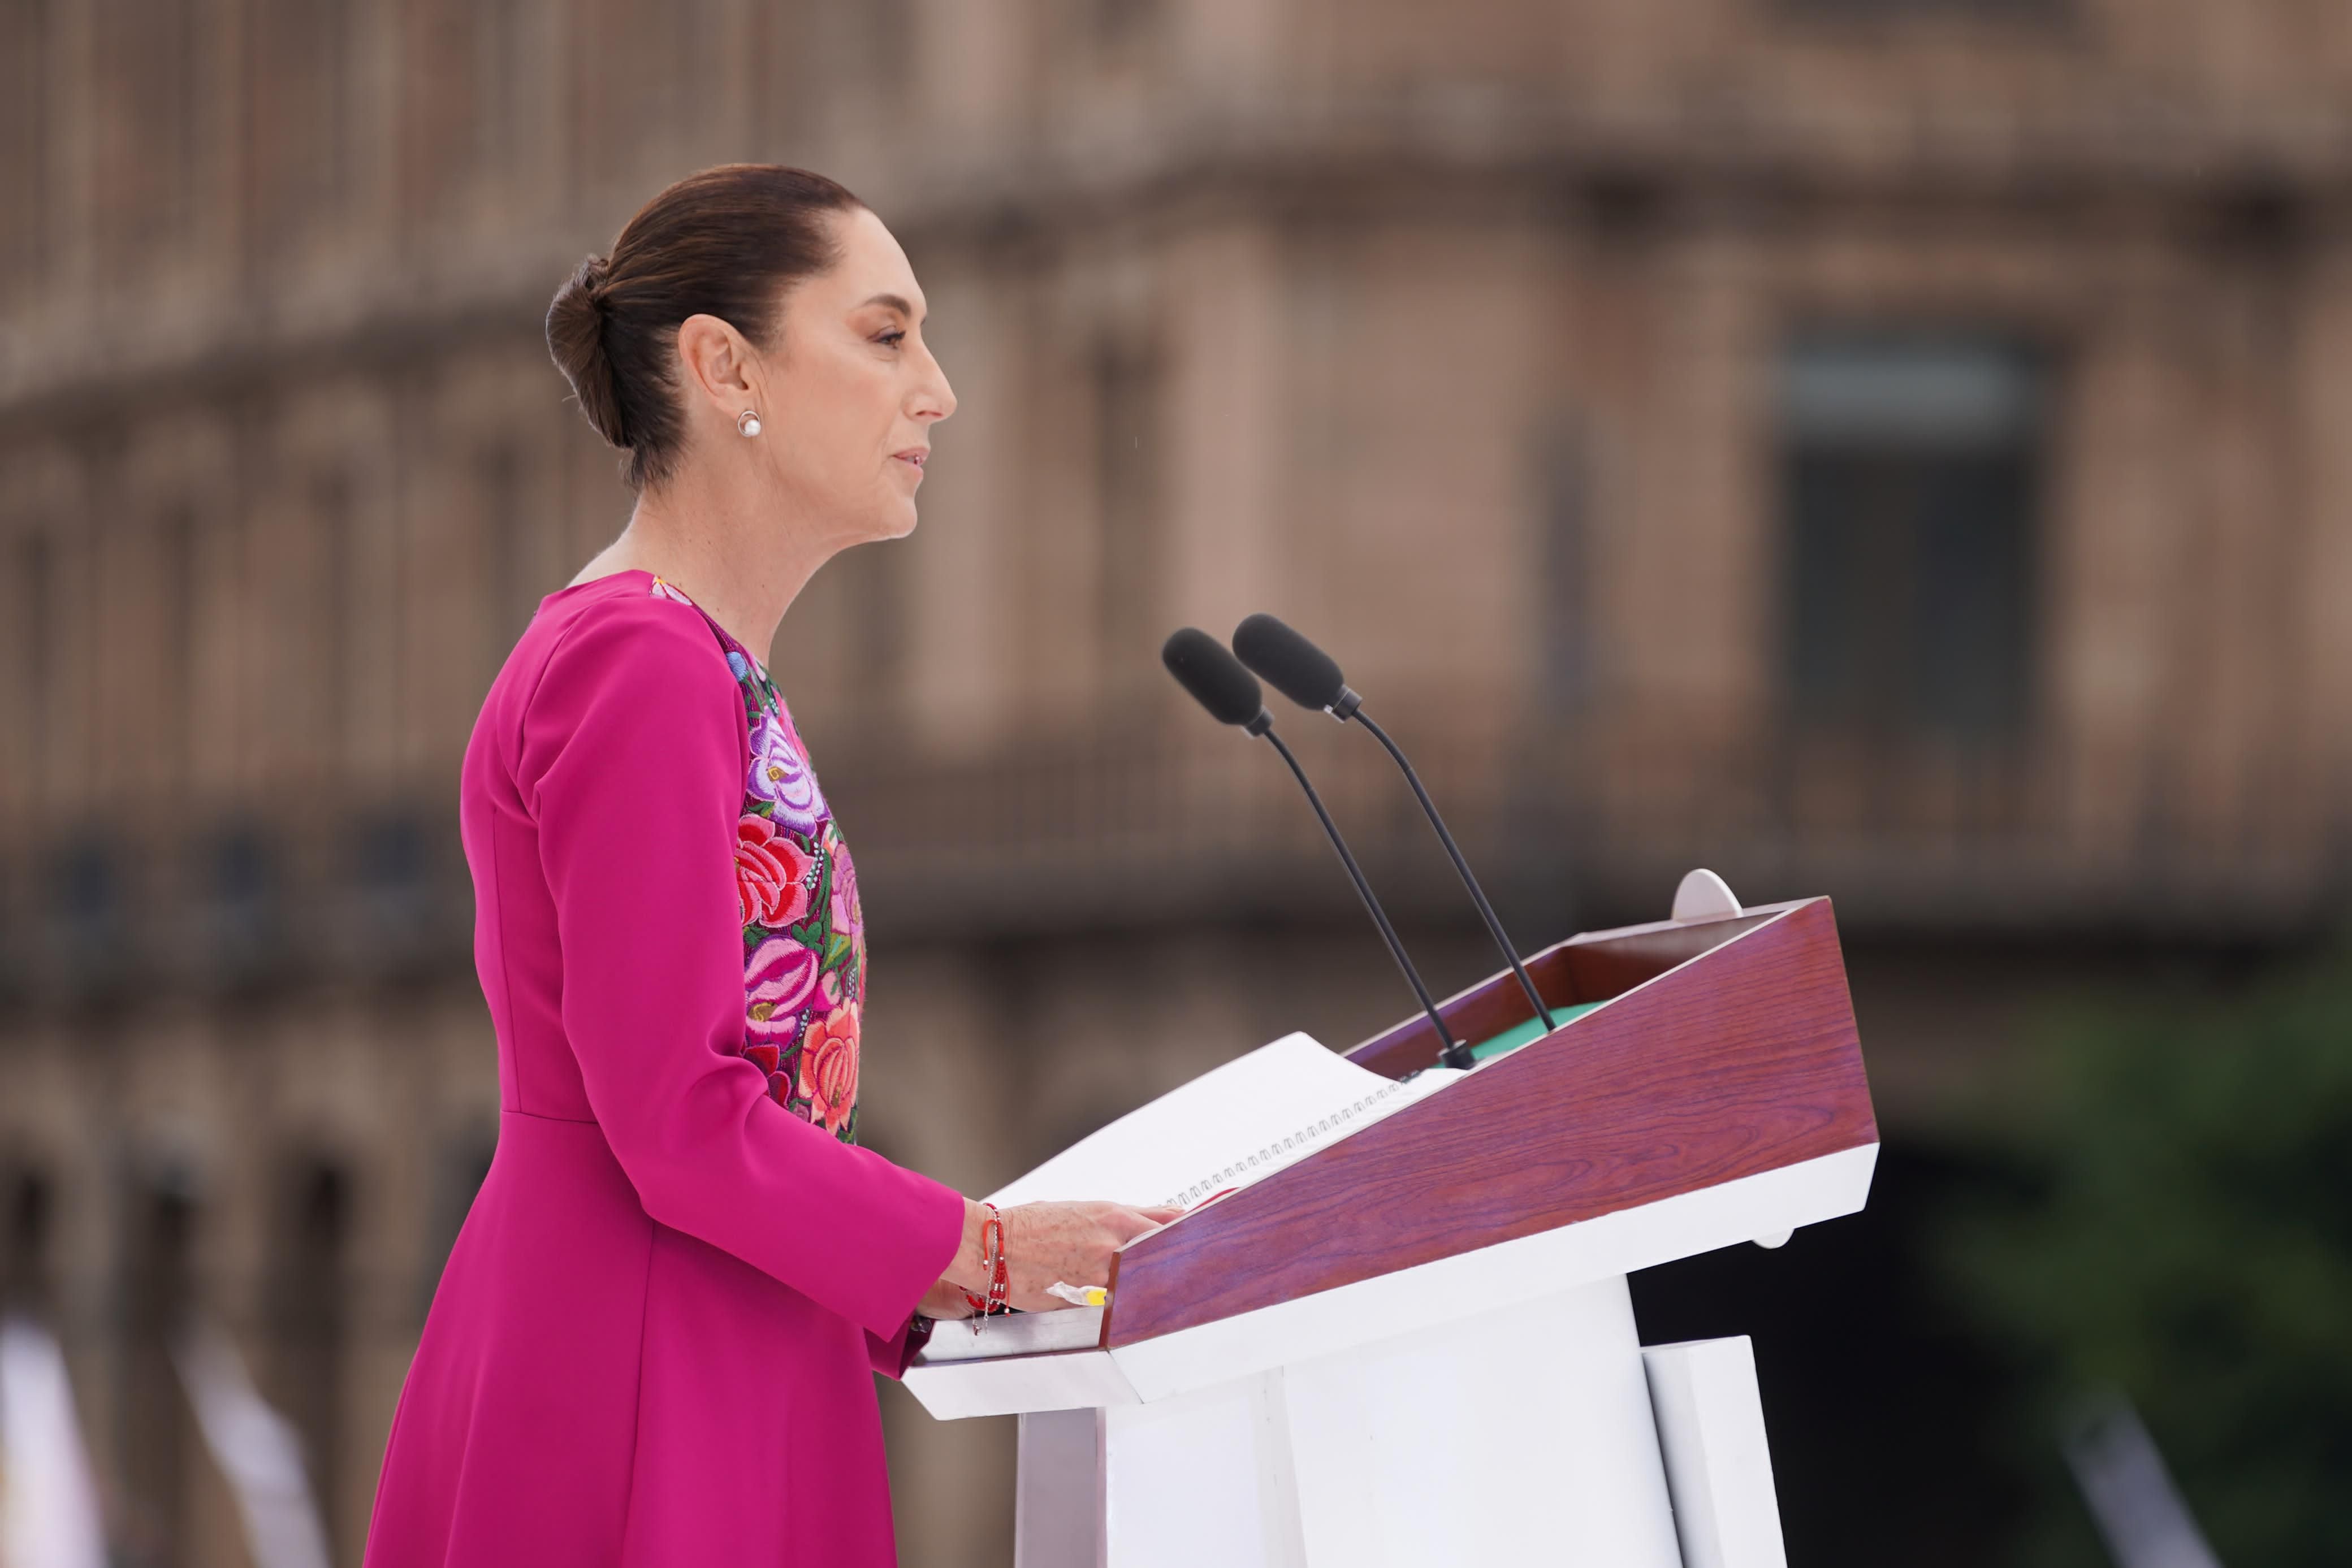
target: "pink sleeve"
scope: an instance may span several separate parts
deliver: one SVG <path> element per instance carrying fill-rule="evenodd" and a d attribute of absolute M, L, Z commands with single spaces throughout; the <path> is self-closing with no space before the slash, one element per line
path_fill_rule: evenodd
<path fill-rule="evenodd" d="M 650 1217 L 736 1255 L 887 1342 L 902 1336 L 912 1310 L 951 1260 L 962 1234 L 963 1200 L 955 1191 L 827 1134 L 768 1098 L 763 1072 L 740 1055 L 745 1021 L 740 912 L 732 863 L 747 753 L 741 698 L 711 632 L 692 608 L 650 596 L 590 610 L 554 649 L 521 720 L 516 781 L 539 829 L 541 859 L 557 915 L 562 967 L 562 1016 L 593 1112 Z"/>
<path fill-rule="evenodd" d="M 908 1320 L 891 1336 L 881 1336 L 866 1331 L 866 1339 L 870 1364 L 874 1371 L 895 1379 L 902 1379 L 908 1364 L 928 1339 L 928 1333 L 919 1337 L 914 1333 L 911 1312 Z"/>

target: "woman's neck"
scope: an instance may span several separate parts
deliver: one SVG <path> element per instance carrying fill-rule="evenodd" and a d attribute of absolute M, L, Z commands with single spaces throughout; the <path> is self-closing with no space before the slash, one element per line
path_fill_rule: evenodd
<path fill-rule="evenodd" d="M 738 642 L 765 661 L 782 616 L 807 581 L 834 551 L 803 530 L 755 513 L 743 501 L 682 472 L 661 490 L 643 493 L 624 532 L 575 575 L 574 584 L 631 569 L 646 570 L 673 584 L 710 615 Z"/>

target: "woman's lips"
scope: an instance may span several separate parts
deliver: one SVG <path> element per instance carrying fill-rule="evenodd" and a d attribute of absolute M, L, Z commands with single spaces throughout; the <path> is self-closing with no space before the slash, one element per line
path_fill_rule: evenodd
<path fill-rule="evenodd" d="M 919 476 L 923 472 L 928 456 L 928 450 L 909 450 L 894 454 L 894 460 L 903 463 L 913 468 Z"/>

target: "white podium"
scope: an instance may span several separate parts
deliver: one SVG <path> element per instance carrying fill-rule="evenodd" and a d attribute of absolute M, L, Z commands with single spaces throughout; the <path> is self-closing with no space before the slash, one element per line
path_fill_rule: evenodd
<path fill-rule="evenodd" d="M 1624 1280 L 1629 1271 L 1732 1244 L 1781 1242 L 1795 1227 L 1859 1210 L 1866 1197 L 1878 1144 L 1829 902 L 1818 898 L 1741 912 L 1714 878 L 1694 873 L 1670 921 L 1574 937 L 1527 961 L 1548 1008 L 1595 1007 L 1431 1093 L 1136 1240 L 1119 1257 L 1109 1306 L 939 1327 L 905 1381 L 935 1417 L 1020 1414 L 1018 1568 L 1388 1568 L 1542 1563 L 1616 1568 L 1780 1568 L 1783 1559 L 1752 1363 L 1746 1340 L 1641 1348 Z M 1507 970 L 1442 1005 L 1447 1023 L 1471 1042 L 1506 1037 L 1532 1012 Z M 1438 1044 L 1426 1018 L 1413 1018 L 1347 1054 L 1391 1079 L 1433 1061 Z"/>

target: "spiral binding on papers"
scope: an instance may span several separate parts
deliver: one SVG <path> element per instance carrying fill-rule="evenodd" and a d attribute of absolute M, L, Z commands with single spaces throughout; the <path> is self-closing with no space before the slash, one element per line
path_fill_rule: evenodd
<path fill-rule="evenodd" d="M 1166 1206 L 1189 1207 L 1269 1167 L 1307 1155 L 1349 1131 L 1352 1123 L 1405 1089 L 1405 1081 L 1397 1081 L 1297 1131 L 1210 1176 L 1204 1177 L 1166 1200 Z"/>

